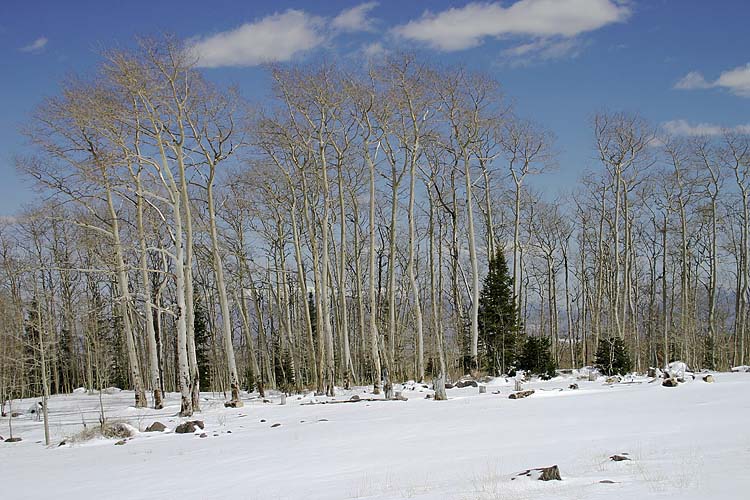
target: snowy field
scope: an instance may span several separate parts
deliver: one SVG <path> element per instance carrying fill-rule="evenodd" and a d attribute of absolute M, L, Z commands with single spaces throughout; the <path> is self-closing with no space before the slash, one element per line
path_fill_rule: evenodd
<path fill-rule="evenodd" d="M 51 448 L 43 446 L 43 424 L 27 414 L 14 419 L 14 434 L 24 439 L 18 443 L 0 443 L 0 490 L 3 498 L 106 499 L 173 499 L 203 498 L 332 500 L 336 499 L 501 500 L 528 499 L 748 499 L 750 490 L 750 373 L 715 373 L 715 383 L 705 383 L 699 377 L 671 389 L 638 377 L 630 383 L 605 384 L 604 377 L 592 383 L 572 376 L 524 385 L 537 391 L 529 397 L 512 401 L 513 380 L 496 379 L 488 383 L 486 395 L 474 387 L 447 390 L 449 401 L 425 399 L 432 391 L 419 385 L 398 386 L 409 401 L 383 401 L 340 404 L 308 404 L 331 400 L 310 394 L 288 397 L 286 405 L 280 405 L 280 393 L 268 393 L 266 403 L 254 394 L 245 395 L 245 408 L 224 409 L 222 394 L 203 394 L 203 411 L 192 418 L 205 421 L 205 430 L 186 435 L 170 432 L 180 423 L 177 394 L 170 394 L 165 410 L 132 409 L 132 392 L 116 392 L 102 396 L 108 419 L 127 421 L 141 431 L 157 420 L 171 429 L 164 433 L 140 433 L 119 447 L 114 438 L 58 446 L 59 442 L 81 431 L 84 419 L 90 428 L 98 426 L 99 396 L 84 393 L 53 397 L 50 402 Z M 558 464 L 563 481 L 540 481 L 516 474 L 524 470 Z M 372 397 L 366 388 L 340 392 L 335 400 Z M 14 403 L 14 410 L 27 410 L 33 400 Z M 8 438 L 8 421 L 0 420 L 0 435 Z M 619 453 L 631 459 L 615 462 L 608 457 Z M 573 382 L 579 384 L 579 390 L 568 389 Z"/>

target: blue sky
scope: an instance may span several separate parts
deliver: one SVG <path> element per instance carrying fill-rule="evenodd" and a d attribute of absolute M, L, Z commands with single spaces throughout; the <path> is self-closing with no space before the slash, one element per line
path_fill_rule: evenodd
<path fill-rule="evenodd" d="M 28 183 L 17 176 L 12 159 L 27 147 L 19 129 L 43 97 L 56 94 L 60 80 L 71 74 L 86 74 L 96 65 L 101 48 L 131 46 L 135 35 L 153 35 L 166 32 L 191 40 L 208 77 L 216 82 L 237 84 L 248 98 L 261 99 L 268 95 L 268 79 L 258 64 L 267 60 L 296 62 L 319 58 L 357 62 L 387 51 L 410 50 L 441 64 L 461 63 L 495 75 L 520 114 L 541 123 L 556 134 L 560 158 L 558 171 L 538 181 L 538 186 L 557 191 L 572 187 L 583 170 L 594 165 L 589 117 L 601 108 L 639 112 L 665 129 L 677 134 L 717 133 L 724 126 L 750 131 L 750 2 L 739 0 L 507 0 L 496 2 L 380 0 L 376 1 L 135 1 L 32 1 L 2 0 L 0 10 L 0 214 L 10 214 L 35 197 Z"/>

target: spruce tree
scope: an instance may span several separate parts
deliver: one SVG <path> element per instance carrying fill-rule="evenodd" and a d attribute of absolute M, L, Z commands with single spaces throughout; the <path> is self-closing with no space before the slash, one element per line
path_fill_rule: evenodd
<path fill-rule="evenodd" d="M 519 317 L 513 294 L 513 279 L 509 273 L 505 257 L 502 251 L 498 250 L 489 263 L 488 273 L 484 280 L 479 301 L 479 334 L 483 352 L 483 366 L 492 373 L 505 373 L 508 367 L 514 363 L 516 358 L 516 344 L 519 327 Z"/>
<path fill-rule="evenodd" d="M 596 354 L 596 365 L 599 370 L 606 375 L 625 374 L 631 370 L 632 364 L 623 340 L 618 337 L 613 337 L 608 339 L 601 339 Z"/>
<path fill-rule="evenodd" d="M 194 334 L 196 350 L 196 359 L 199 373 L 200 387 L 206 391 L 215 389 L 212 386 L 210 352 L 211 348 L 210 344 L 211 338 L 207 322 L 207 315 L 202 298 L 199 294 L 195 294 L 193 302 L 194 306 Z"/>
<path fill-rule="evenodd" d="M 548 337 L 532 336 L 528 336 L 523 344 L 516 366 L 517 370 L 523 370 L 531 374 L 538 375 L 545 380 L 555 376 L 555 372 L 556 366 L 550 352 L 551 342 Z"/>

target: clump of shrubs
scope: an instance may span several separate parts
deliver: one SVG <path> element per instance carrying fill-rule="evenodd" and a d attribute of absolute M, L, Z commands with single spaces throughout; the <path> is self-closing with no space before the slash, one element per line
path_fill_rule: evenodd
<path fill-rule="evenodd" d="M 137 429 L 125 422 L 104 422 L 103 424 L 95 426 L 86 426 L 81 431 L 65 440 L 65 442 L 76 443 L 84 442 L 102 437 L 109 439 L 124 439 L 132 437 L 137 433 Z"/>

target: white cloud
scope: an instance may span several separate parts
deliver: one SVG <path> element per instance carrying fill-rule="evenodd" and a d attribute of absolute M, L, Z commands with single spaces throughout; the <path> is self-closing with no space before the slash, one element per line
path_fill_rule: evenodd
<path fill-rule="evenodd" d="M 527 36 L 543 38 L 558 37 L 571 38 L 583 33 L 595 30 L 609 24 L 626 20 L 631 14 L 629 7 L 623 2 L 616 0 L 520 0 L 505 8 L 500 3 L 474 2 L 459 8 L 453 8 L 434 14 L 426 11 L 421 18 L 393 28 L 393 33 L 403 38 L 424 43 L 435 49 L 443 51 L 458 51 L 481 45 L 486 37 Z"/>
<path fill-rule="evenodd" d="M 698 89 L 707 88 L 711 87 L 711 84 L 705 80 L 704 76 L 700 72 L 692 71 L 687 74 L 675 83 L 674 88 L 677 89 L 689 90 L 690 89 Z"/>
<path fill-rule="evenodd" d="M 385 48 L 381 42 L 374 42 L 363 46 L 362 51 L 366 59 L 370 60 L 375 58 L 382 57 L 389 53 L 389 50 Z"/>
<path fill-rule="evenodd" d="M 750 62 L 748 64 L 723 72 L 714 83 L 716 86 L 725 88 L 738 95 L 745 97 L 750 97 Z"/>
<path fill-rule="evenodd" d="M 344 10 L 331 21 L 331 27 L 335 30 L 346 32 L 373 31 L 372 21 L 368 17 L 369 12 L 377 6 L 379 2 L 370 1 L 348 9 Z"/>
<path fill-rule="evenodd" d="M 738 96 L 746 97 L 750 97 L 750 63 L 722 72 L 716 80 L 712 81 L 707 81 L 701 73 L 696 71 L 692 71 L 680 79 L 674 86 L 675 89 L 687 90 L 711 88 L 717 87 L 726 89 Z"/>
<path fill-rule="evenodd" d="M 726 131 L 735 132 L 743 134 L 750 134 L 750 124 L 739 125 L 732 127 L 726 127 L 715 124 L 707 123 L 698 123 L 694 124 L 682 119 L 666 121 L 662 126 L 663 130 L 671 135 L 680 136 L 711 136 L 720 135 Z"/>
<path fill-rule="evenodd" d="M 298 10 L 289 10 L 283 13 L 273 14 L 251 23 L 246 23 L 235 29 L 193 40 L 191 50 L 198 59 L 198 67 L 243 66 L 251 66 L 268 62 L 287 61 L 300 54 L 322 45 L 325 40 L 323 19 Z"/>
<path fill-rule="evenodd" d="M 19 50 L 23 52 L 36 53 L 41 52 L 46 46 L 49 40 L 45 37 L 40 37 L 35 40 L 30 44 L 20 48 Z"/>

